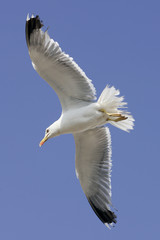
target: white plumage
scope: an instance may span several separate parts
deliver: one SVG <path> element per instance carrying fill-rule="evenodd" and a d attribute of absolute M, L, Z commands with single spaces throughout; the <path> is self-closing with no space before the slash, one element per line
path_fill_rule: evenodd
<path fill-rule="evenodd" d="M 112 225 L 112 223 L 116 223 L 116 215 L 111 211 L 110 207 L 112 206 L 111 199 L 111 139 L 109 129 L 103 125 L 110 123 L 119 128 L 125 131 L 133 130 L 133 118 L 129 113 L 124 111 L 123 107 L 127 104 L 123 102 L 123 97 L 119 97 L 119 90 L 117 90 L 113 87 L 109 88 L 107 85 L 96 103 L 96 91 L 91 81 L 69 55 L 66 54 L 62 51 L 57 42 L 50 38 L 47 32 L 43 32 L 41 29 L 43 25 L 38 16 L 34 17 L 32 14 L 32 17 L 27 16 L 26 27 L 26 38 L 27 44 L 34 69 L 38 72 L 41 77 L 46 80 L 51 87 L 55 90 L 60 100 L 62 108 L 62 113 L 59 119 L 46 129 L 44 140 L 41 141 L 40 146 L 50 138 L 63 134 L 72 133 L 74 136 L 76 147 L 76 173 L 85 194 L 92 208 L 103 223 L 107 226 Z"/>

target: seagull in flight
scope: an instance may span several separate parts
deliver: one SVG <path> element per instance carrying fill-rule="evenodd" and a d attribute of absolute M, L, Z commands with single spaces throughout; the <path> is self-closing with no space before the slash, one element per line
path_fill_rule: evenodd
<path fill-rule="evenodd" d="M 50 37 L 47 30 L 45 31 L 42 30 L 43 24 L 38 15 L 29 17 L 28 14 L 26 21 L 26 25 L 25 29 L 27 46 L 33 67 L 38 73 L 53 89 L 58 95 L 62 108 L 62 112 L 60 118 L 48 127 L 45 131 L 45 135 L 40 144 L 41 147 L 48 139 L 64 134 L 73 134 L 76 148 L 76 157 L 75 161 L 76 175 L 86 196 L 88 201 L 98 218 L 109 228 L 116 222 L 116 216 L 112 209 L 114 209 L 111 200 L 111 169 L 112 165 L 111 156 L 111 137 L 109 129 L 106 124 L 110 123 L 116 127 L 128 132 L 133 128 L 134 120 L 131 114 L 126 111 L 126 104 L 123 97 L 118 95 L 121 93 L 113 87 L 106 86 L 97 101 L 96 98 L 96 91 L 92 82 L 70 56 L 63 52 L 58 43 Z"/>

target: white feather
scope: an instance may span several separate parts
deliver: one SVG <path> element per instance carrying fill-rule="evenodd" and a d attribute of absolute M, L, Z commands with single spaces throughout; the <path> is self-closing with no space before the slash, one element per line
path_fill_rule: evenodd
<path fill-rule="evenodd" d="M 101 106 L 107 113 L 120 113 L 128 119 L 121 121 L 117 122 L 111 121 L 108 122 L 110 123 L 116 127 L 121 129 L 122 130 L 129 132 L 129 130 L 132 130 L 134 125 L 134 120 L 132 116 L 129 112 L 125 111 L 124 108 L 126 109 L 127 102 L 123 102 L 124 98 L 123 96 L 119 97 L 120 91 L 115 89 L 116 88 L 112 87 L 106 86 L 106 87 L 101 94 L 98 100 L 98 102 Z"/>

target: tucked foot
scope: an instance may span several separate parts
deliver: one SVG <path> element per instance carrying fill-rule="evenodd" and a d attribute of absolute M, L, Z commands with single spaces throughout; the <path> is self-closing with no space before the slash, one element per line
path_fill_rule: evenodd
<path fill-rule="evenodd" d="M 124 120 L 125 120 L 129 117 L 124 116 L 119 113 L 109 113 L 104 110 L 105 109 L 100 109 L 99 111 L 104 113 L 110 117 L 106 119 L 108 120 L 106 121 L 111 121 L 118 122 Z"/>
<path fill-rule="evenodd" d="M 128 117 L 121 115 L 120 117 L 114 120 L 111 120 L 117 122 L 124 120 L 126 120 Z"/>

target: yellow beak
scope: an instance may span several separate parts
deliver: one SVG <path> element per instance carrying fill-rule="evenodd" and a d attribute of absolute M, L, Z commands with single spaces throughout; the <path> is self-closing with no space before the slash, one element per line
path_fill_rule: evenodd
<path fill-rule="evenodd" d="M 48 136 L 46 135 L 41 141 L 39 145 L 40 148 L 48 139 Z"/>

